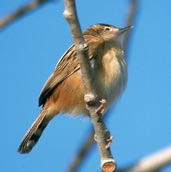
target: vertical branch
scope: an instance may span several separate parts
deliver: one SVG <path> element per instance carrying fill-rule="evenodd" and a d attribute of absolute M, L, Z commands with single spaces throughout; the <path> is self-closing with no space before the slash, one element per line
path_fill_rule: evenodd
<path fill-rule="evenodd" d="M 128 13 L 128 16 L 126 20 L 126 26 L 131 25 L 133 25 L 135 18 L 137 15 L 137 0 L 128 0 L 130 1 L 129 5 L 130 5 Z M 123 47 L 125 54 L 126 59 L 127 57 L 129 45 L 129 43 L 131 35 L 132 32 L 129 32 L 125 33 L 123 41 Z"/>
<path fill-rule="evenodd" d="M 70 172 L 75 172 L 79 167 L 82 162 L 85 158 L 89 152 L 89 151 L 92 147 L 94 143 L 93 141 L 93 137 L 92 137 L 94 132 L 92 131 L 89 136 L 87 140 L 85 142 L 81 147 L 76 156 L 72 164 L 68 168 Z M 125 26 L 131 25 L 133 24 L 135 19 L 137 15 L 137 9 L 138 7 L 137 0 L 129 0 L 130 4 L 129 2 L 128 15 L 126 18 L 126 22 Z M 123 47 L 125 51 L 125 55 L 128 60 L 128 50 L 129 46 L 128 46 L 131 36 L 130 34 L 133 32 L 128 32 L 126 33 L 125 33 L 123 41 Z M 108 113 L 104 115 L 106 116 L 105 117 L 109 114 Z"/>
<path fill-rule="evenodd" d="M 105 147 L 107 143 L 106 139 L 106 135 L 108 132 L 102 119 L 102 114 L 98 113 L 96 113 L 96 110 L 99 105 L 99 100 L 97 95 L 96 94 L 93 82 L 93 78 L 92 74 L 89 60 L 88 55 L 88 46 L 83 37 L 82 34 L 76 11 L 75 2 L 74 0 L 65 0 L 65 5 L 64 16 L 68 22 L 69 23 L 73 38 L 75 43 L 75 47 L 80 66 L 81 73 L 81 77 L 83 81 L 85 92 L 85 96 L 84 98 L 86 103 L 89 108 L 89 111 L 91 119 L 92 120 L 96 136 L 97 136 L 99 151 L 100 151 L 101 163 L 101 167 L 104 172 L 112 172 L 116 170 L 116 165 L 111 153 L 110 148 L 106 149 L 106 147 Z"/>

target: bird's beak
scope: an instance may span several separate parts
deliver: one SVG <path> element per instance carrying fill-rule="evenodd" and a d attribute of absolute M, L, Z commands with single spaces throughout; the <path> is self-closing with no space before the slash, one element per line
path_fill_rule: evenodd
<path fill-rule="evenodd" d="M 131 25 L 123 28 L 121 28 L 119 30 L 119 35 L 120 35 L 128 31 L 129 31 L 129 30 L 134 28 L 135 27 Z"/>

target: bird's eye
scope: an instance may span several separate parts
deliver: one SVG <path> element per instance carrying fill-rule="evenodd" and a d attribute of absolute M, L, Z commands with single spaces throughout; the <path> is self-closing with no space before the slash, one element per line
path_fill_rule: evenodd
<path fill-rule="evenodd" d="M 105 29 L 103 30 L 110 31 L 113 29 L 111 27 L 107 26 L 103 28 Z"/>

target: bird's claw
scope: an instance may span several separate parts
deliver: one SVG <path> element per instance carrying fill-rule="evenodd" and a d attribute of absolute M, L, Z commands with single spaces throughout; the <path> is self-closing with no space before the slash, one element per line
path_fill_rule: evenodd
<path fill-rule="evenodd" d="M 107 144 L 105 145 L 105 149 L 108 149 L 110 146 L 112 142 L 113 138 L 113 136 L 109 135 L 109 136 L 106 140 Z M 98 141 L 96 134 L 94 134 L 94 139 L 97 143 Z M 109 132 L 109 134 L 110 134 L 110 133 Z"/>
<path fill-rule="evenodd" d="M 101 99 L 99 102 L 100 104 L 96 110 L 95 109 L 95 113 L 103 113 L 105 109 L 104 108 L 104 104 L 106 104 L 106 99 Z"/>

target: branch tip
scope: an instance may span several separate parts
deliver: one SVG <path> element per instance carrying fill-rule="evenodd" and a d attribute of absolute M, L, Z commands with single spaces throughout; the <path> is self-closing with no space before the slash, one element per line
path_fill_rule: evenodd
<path fill-rule="evenodd" d="M 116 164 L 114 160 L 115 159 L 105 159 L 107 160 L 102 160 L 101 165 L 101 169 L 102 167 L 103 172 L 115 172 L 117 168 Z"/>

